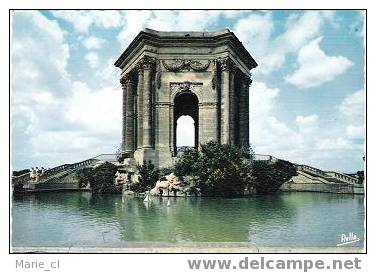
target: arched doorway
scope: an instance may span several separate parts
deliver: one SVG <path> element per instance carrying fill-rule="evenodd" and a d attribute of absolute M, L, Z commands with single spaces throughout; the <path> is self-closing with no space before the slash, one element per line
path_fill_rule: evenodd
<path fill-rule="evenodd" d="M 177 140 L 177 122 L 180 117 L 185 118 L 184 116 L 188 116 L 193 119 L 194 131 L 194 148 L 198 149 L 198 130 L 199 126 L 198 121 L 198 99 L 196 95 L 190 92 L 182 92 L 175 97 L 174 102 L 174 155 L 176 156 L 178 151 Z"/>

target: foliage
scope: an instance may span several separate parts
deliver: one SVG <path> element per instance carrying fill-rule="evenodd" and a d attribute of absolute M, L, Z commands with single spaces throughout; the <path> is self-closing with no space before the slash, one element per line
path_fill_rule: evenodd
<path fill-rule="evenodd" d="M 198 163 L 201 159 L 201 155 L 200 154 L 196 149 L 192 148 L 186 148 L 177 161 L 174 166 L 174 172 L 176 176 L 182 177 L 188 175 L 194 175 L 197 171 L 198 167 Z"/>
<path fill-rule="evenodd" d="M 255 190 L 259 194 L 265 194 L 277 191 L 283 183 L 291 179 L 292 176 L 296 175 L 296 168 L 292 163 L 283 160 L 269 161 L 254 161 L 252 155 L 249 161 L 244 158 L 244 151 L 228 145 L 222 145 L 212 141 L 206 144 L 202 145 L 200 151 L 192 149 L 186 149 L 176 162 L 174 171 L 177 176 L 190 177 L 190 184 L 191 188 L 195 187 L 200 189 L 201 193 L 206 196 L 238 196 L 243 195 L 246 188 Z"/>
<path fill-rule="evenodd" d="M 89 167 L 85 167 L 85 168 L 77 170 L 76 173 L 76 177 L 78 178 L 79 182 L 80 189 L 81 188 L 86 187 L 90 182 L 92 180 L 93 172 L 94 172 L 93 168 Z"/>
<path fill-rule="evenodd" d="M 14 171 L 12 172 L 12 176 L 19 176 L 30 172 L 30 170 L 28 169 L 22 169 L 24 170 Z"/>
<path fill-rule="evenodd" d="M 115 179 L 115 174 L 117 170 L 116 166 L 106 161 L 105 163 L 95 168 L 85 168 L 77 171 L 76 174 L 79 180 L 80 186 L 83 187 L 90 183 L 91 188 L 94 193 L 120 193 L 122 189 L 121 186 L 116 186 L 114 181 Z"/>
<path fill-rule="evenodd" d="M 259 194 L 263 194 L 270 193 L 274 192 L 278 190 L 282 184 L 290 180 L 296 174 L 296 170 L 295 166 L 291 163 L 287 161 L 283 160 L 277 160 L 276 162 L 262 161 L 254 161 L 252 171 L 252 180 L 250 184 L 256 191 Z"/>
<path fill-rule="evenodd" d="M 24 192 L 23 184 L 21 183 L 19 184 L 15 184 L 13 187 L 13 194 L 21 193 Z"/>
<path fill-rule="evenodd" d="M 124 155 L 123 151 L 121 147 L 121 143 L 120 145 L 120 149 L 119 147 L 118 150 L 116 152 L 116 158 L 119 163 L 123 162 L 125 158 L 125 153 Z"/>
<path fill-rule="evenodd" d="M 170 174 L 174 172 L 174 170 L 171 166 L 170 168 L 165 167 L 167 168 L 163 168 L 159 169 L 159 178 L 163 178 L 165 176 Z"/>
<path fill-rule="evenodd" d="M 359 171 L 357 172 L 358 180 L 358 184 L 363 184 L 364 180 L 364 171 Z"/>
<path fill-rule="evenodd" d="M 184 151 L 184 152 L 175 165 L 175 174 L 179 176 L 191 176 L 197 187 L 199 187 L 203 195 L 210 196 L 236 196 L 243 195 L 245 187 L 251 179 L 251 166 L 244 160 L 242 151 L 228 145 L 222 145 L 213 141 L 209 142 L 209 143 L 202 145 L 200 151 L 197 151 L 192 149 Z"/>
<path fill-rule="evenodd" d="M 139 178 L 138 183 L 135 183 L 131 184 L 130 189 L 135 192 L 144 192 L 149 190 L 154 187 L 155 183 L 158 181 L 159 177 L 159 171 L 155 170 L 155 166 L 149 160 L 148 162 L 144 161 L 142 165 L 137 165 L 137 169 L 139 174 Z"/>

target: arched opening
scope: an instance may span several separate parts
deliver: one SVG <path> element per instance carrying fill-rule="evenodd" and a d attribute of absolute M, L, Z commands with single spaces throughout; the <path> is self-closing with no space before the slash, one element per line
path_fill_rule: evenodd
<path fill-rule="evenodd" d="M 195 128 L 194 121 L 192 117 L 187 115 L 182 115 L 184 116 L 180 116 L 177 120 L 177 126 L 176 131 L 177 139 L 176 144 L 179 151 L 180 146 L 181 147 L 195 147 Z"/>
<path fill-rule="evenodd" d="M 196 95 L 190 92 L 182 92 L 175 97 L 174 102 L 174 155 L 177 156 L 178 148 L 182 146 L 189 146 L 193 147 L 197 149 L 199 141 L 198 140 L 198 130 L 199 126 L 198 121 L 198 99 Z M 178 119 L 179 121 L 179 127 L 178 124 Z"/>

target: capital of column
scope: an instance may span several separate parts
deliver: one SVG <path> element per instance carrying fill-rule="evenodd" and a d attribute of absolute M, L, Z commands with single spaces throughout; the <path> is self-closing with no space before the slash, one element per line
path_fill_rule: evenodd
<path fill-rule="evenodd" d="M 132 78 L 129 73 L 126 73 L 120 80 L 120 82 L 123 88 L 126 88 L 129 83 L 132 82 Z"/>
<path fill-rule="evenodd" d="M 137 64 L 139 71 L 142 70 L 148 70 L 153 69 L 156 63 L 156 59 L 153 57 L 152 57 L 145 55 L 139 60 Z"/>
<path fill-rule="evenodd" d="M 243 74 L 241 79 L 243 83 L 246 87 L 249 87 L 251 85 L 252 81 L 251 77 L 247 75 L 245 75 Z"/>
<path fill-rule="evenodd" d="M 225 58 L 220 58 L 216 60 L 217 63 L 222 71 L 234 71 L 236 67 L 234 62 L 233 61 L 230 57 L 223 57 Z"/>

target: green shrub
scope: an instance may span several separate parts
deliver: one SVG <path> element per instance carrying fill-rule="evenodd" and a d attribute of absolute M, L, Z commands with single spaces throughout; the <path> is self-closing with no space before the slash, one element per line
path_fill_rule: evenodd
<path fill-rule="evenodd" d="M 79 181 L 79 185 L 81 188 L 85 187 L 89 184 L 92 179 L 93 173 L 93 168 L 89 167 L 85 167 L 85 168 L 77 170 L 76 173 L 76 175 Z"/>
<path fill-rule="evenodd" d="M 201 159 L 201 155 L 200 154 L 196 149 L 192 148 L 186 148 L 179 158 L 177 162 L 175 163 L 173 171 L 176 176 L 182 177 L 188 175 L 192 175 L 196 173 L 198 168 L 197 164 L 198 164 Z"/>
<path fill-rule="evenodd" d="M 171 167 L 167 168 L 168 167 L 159 169 L 159 178 L 161 178 L 174 172 L 174 168 Z"/>
<path fill-rule="evenodd" d="M 275 192 L 279 189 L 282 184 L 290 180 L 296 174 L 296 170 L 295 166 L 291 163 L 287 161 L 283 160 L 277 160 L 276 162 L 260 161 L 255 161 L 253 165 L 252 172 L 252 181 L 250 185 L 255 189 L 258 194 L 263 194 Z"/>
<path fill-rule="evenodd" d="M 272 193 L 278 190 L 283 183 L 290 180 L 296 173 L 296 168 L 292 163 L 282 160 L 278 160 L 274 162 L 264 161 L 255 161 L 252 166 L 244 157 L 244 151 L 228 145 L 222 145 L 212 141 L 206 144 L 202 145 L 200 151 L 193 149 L 186 149 L 179 158 L 174 167 L 174 173 L 178 176 L 190 177 L 190 188 L 199 188 L 203 196 L 224 196 L 226 197 L 243 195 L 246 188 L 253 189 L 259 194 L 265 194 Z"/>
<path fill-rule="evenodd" d="M 91 189 L 95 193 L 121 193 L 122 187 L 120 186 L 115 186 L 115 174 L 117 170 L 117 166 L 114 165 L 106 161 L 105 163 L 95 168 L 85 168 L 77 171 L 76 174 L 79 180 L 80 186 L 84 187 L 90 182 Z"/>
<path fill-rule="evenodd" d="M 191 176 L 196 186 L 200 188 L 202 194 L 206 196 L 224 196 L 226 197 L 243 195 L 245 187 L 251 181 L 251 166 L 244 159 L 242 151 L 231 146 L 227 145 L 222 145 L 213 141 L 209 142 L 209 143 L 202 145 L 200 151 L 197 151 L 192 149 L 184 151 L 184 152 L 175 165 L 175 174 L 179 176 Z"/>
<path fill-rule="evenodd" d="M 12 176 L 19 176 L 30 172 L 30 170 L 28 169 L 22 169 L 24 170 L 14 171 L 12 172 Z"/>
<path fill-rule="evenodd" d="M 158 170 L 155 170 L 155 166 L 149 160 L 148 162 L 144 161 L 142 165 L 137 165 L 137 167 L 139 175 L 139 179 L 138 183 L 134 183 L 130 185 L 130 189 L 135 192 L 144 192 L 149 190 L 154 187 L 155 183 L 157 182 L 159 178 L 159 174 Z"/>

